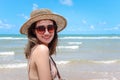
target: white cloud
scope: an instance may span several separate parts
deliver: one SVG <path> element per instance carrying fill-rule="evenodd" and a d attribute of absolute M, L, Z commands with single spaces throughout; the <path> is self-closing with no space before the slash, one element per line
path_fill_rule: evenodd
<path fill-rule="evenodd" d="M 120 28 L 120 27 L 115 27 L 112 29 L 119 30 Z"/>
<path fill-rule="evenodd" d="M 34 10 L 38 9 L 39 6 L 38 5 L 34 3 L 32 9 Z"/>
<path fill-rule="evenodd" d="M 99 25 L 106 25 L 108 23 L 104 21 L 103 22 L 99 22 Z"/>
<path fill-rule="evenodd" d="M 120 30 L 120 24 L 116 25 L 118 26 L 113 27 L 114 30 Z"/>
<path fill-rule="evenodd" d="M 19 16 L 20 16 L 27 20 L 30 18 L 24 14 L 20 14 Z"/>
<path fill-rule="evenodd" d="M 113 30 L 113 28 L 104 28 L 104 30 Z"/>
<path fill-rule="evenodd" d="M 0 21 L 0 28 L 9 29 L 15 26 L 16 25 L 9 24 L 1 20 Z"/>
<path fill-rule="evenodd" d="M 115 26 L 117 27 L 108 28 L 103 29 L 105 30 L 120 30 L 120 26 Z"/>
<path fill-rule="evenodd" d="M 72 0 L 59 0 L 61 4 L 67 5 L 68 6 L 72 6 L 73 4 Z"/>
<path fill-rule="evenodd" d="M 84 24 L 87 24 L 87 21 L 86 20 L 82 20 L 83 25 Z"/>
<path fill-rule="evenodd" d="M 30 18 L 27 16 L 23 13 L 18 15 L 27 20 Z M 32 10 L 34 10 L 38 9 L 38 5 L 34 3 L 32 7 Z"/>
<path fill-rule="evenodd" d="M 94 30 L 95 29 L 94 25 L 90 25 L 90 29 Z"/>

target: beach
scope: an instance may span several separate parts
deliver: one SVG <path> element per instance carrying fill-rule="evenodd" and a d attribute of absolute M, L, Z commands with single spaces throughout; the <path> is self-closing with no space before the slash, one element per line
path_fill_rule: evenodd
<path fill-rule="evenodd" d="M 25 68 L 21 68 L 23 69 L 0 69 L 0 80 L 28 80 L 27 76 L 27 72 Z"/>
<path fill-rule="evenodd" d="M 63 79 L 68 80 L 120 80 L 120 48 L 120 36 L 118 35 L 97 35 L 93 36 L 89 35 L 60 35 L 59 38 L 59 42 L 57 48 L 57 54 L 52 56 L 53 58 L 56 62 L 60 73 Z M 24 53 L 24 49 L 27 42 L 27 38 L 25 36 L 21 35 L 0 35 L 0 45 L 1 43 L 0 50 L 0 80 L 28 80 L 27 67 L 27 61 L 25 58 Z"/>
<path fill-rule="evenodd" d="M 69 64 L 65 65 L 61 63 L 61 65 L 58 64 L 58 68 L 63 79 L 68 80 L 120 80 L 120 68 L 119 70 L 120 64 L 115 64 L 117 65 L 115 66 L 112 65 L 115 63 L 111 64 L 109 64 L 109 63 L 105 65 L 99 64 L 100 65 L 90 64 L 87 65 L 84 63 L 79 64 L 75 62 L 74 64 Z M 4 69 L 0 69 L 0 79 L 3 80 L 28 80 L 27 73 L 27 67 L 23 67 L 25 68 L 18 68 L 8 69 L 10 68 Z"/>

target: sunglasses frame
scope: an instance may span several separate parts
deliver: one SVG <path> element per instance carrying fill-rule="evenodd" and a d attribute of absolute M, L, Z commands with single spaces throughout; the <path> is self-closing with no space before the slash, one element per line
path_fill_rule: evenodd
<path fill-rule="evenodd" d="M 46 28 L 49 33 L 53 33 L 55 30 L 55 26 L 57 25 L 46 25 L 48 26 L 40 25 L 42 26 L 37 26 L 35 29 L 38 33 L 43 34 L 46 32 Z"/>

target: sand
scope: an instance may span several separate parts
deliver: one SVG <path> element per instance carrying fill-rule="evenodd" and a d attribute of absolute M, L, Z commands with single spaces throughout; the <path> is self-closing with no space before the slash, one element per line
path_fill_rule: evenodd
<path fill-rule="evenodd" d="M 119 70 L 118 72 L 111 70 L 114 68 L 112 67 L 110 71 L 106 70 L 107 71 L 103 70 L 105 71 L 101 70 L 105 68 L 105 66 L 103 67 L 99 65 L 95 67 L 94 65 L 78 64 L 74 64 L 70 65 L 72 64 L 62 65 L 63 64 L 59 65 L 58 64 L 58 68 L 61 75 L 63 79 L 68 80 L 120 80 L 120 74 Z M 27 69 L 25 66 L 24 68 L 20 68 L 8 69 L 0 69 L 0 80 L 28 80 Z M 57 80 L 56 78 L 55 80 Z"/>

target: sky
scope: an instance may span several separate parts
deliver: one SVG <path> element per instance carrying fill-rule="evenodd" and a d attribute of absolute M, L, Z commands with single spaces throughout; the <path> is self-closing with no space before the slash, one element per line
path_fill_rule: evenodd
<path fill-rule="evenodd" d="M 0 0 L 0 34 L 20 34 L 19 30 L 22 25 L 30 18 L 30 14 L 32 10 L 43 8 L 47 8 L 54 12 L 55 13 L 64 16 L 67 20 L 67 26 L 64 30 L 59 33 L 62 34 L 120 34 L 120 0 Z"/>

